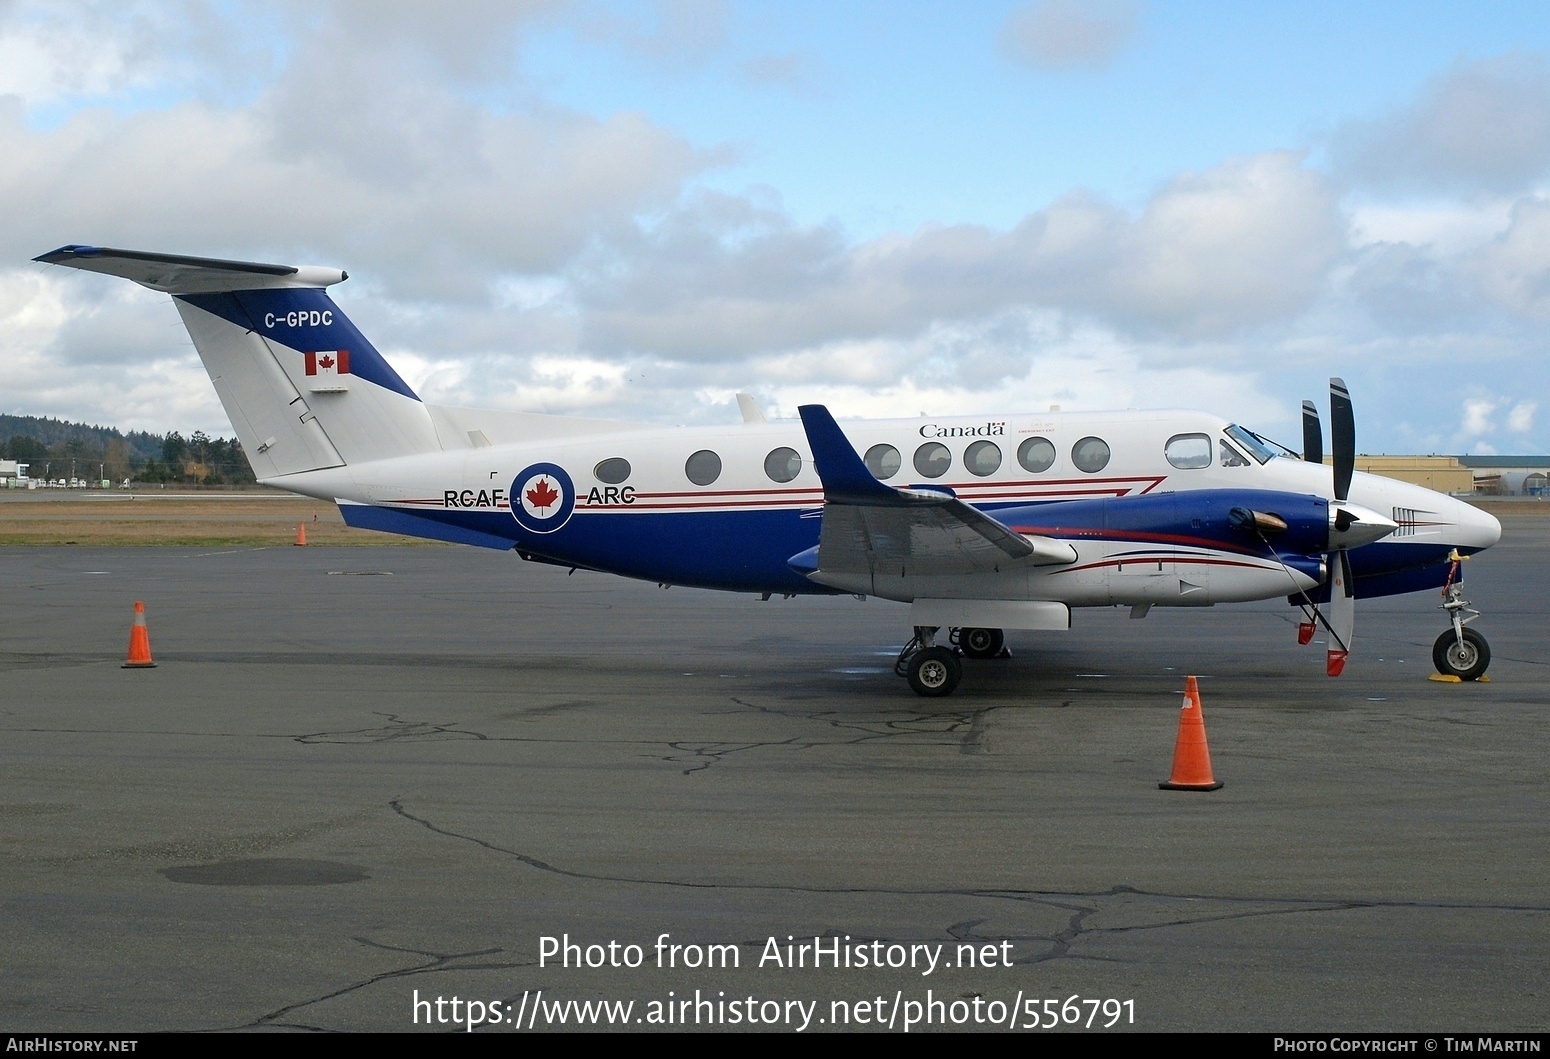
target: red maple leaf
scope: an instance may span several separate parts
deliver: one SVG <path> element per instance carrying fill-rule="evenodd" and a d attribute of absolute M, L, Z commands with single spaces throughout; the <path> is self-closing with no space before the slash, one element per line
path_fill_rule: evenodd
<path fill-rule="evenodd" d="M 331 368 L 333 366 L 334 362 L 333 358 L 325 354 L 318 362 L 319 366 L 325 369 Z"/>
<path fill-rule="evenodd" d="M 536 486 L 526 492 L 525 497 L 536 508 L 543 509 L 553 505 L 558 499 L 560 494 L 549 486 L 548 478 L 540 478 Z"/>

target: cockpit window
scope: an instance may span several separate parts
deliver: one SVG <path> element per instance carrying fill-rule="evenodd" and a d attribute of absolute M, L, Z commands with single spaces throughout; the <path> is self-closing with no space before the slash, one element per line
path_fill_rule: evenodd
<path fill-rule="evenodd" d="M 1254 457 L 1259 464 L 1264 464 L 1276 456 L 1275 452 L 1255 435 L 1240 426 L 1235 424 L 1227 427 L 1224 432 Z"/>
<path fill-rule="evenodd" d="M 1231 445 L 1226 440 L 1219 441 L 1220 463 L 1222 467 L 1236 467 L 1249 466 L 1249 461 L 1243 456 Z"/>

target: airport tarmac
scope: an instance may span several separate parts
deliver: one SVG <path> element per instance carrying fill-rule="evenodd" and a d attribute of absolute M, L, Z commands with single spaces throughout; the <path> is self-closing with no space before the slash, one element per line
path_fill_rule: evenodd
<path fill-rule="evenodd" d="M 1323 647 L 1295 644 L 1295 611 L 1276 603 L 1186 611 L 1080 611 L 1070 634 L 1012 633 L 1013 660 L 968 663 L 961 691 L 946 700 L 920 700 L 889 670 L 906 632 L 903 606 L 848 598 L 772 600 L 655 587 L 468 548 L 9 548 L 0 553 L 0 826 L 5 976 L 0 1023 L 6 1031 L 279 1028 L 411 1030 L 478 1000 L 487 1032 L 550 1027 L 568 1000 L 633 1002 L 624 1024 L 778 1017 L 777 1028 L 830 1029 L 841 1015 L 901 1031 L 910 1016 L 1046 1024 L 1059 1013 L 1148 1030 L 1544 1030 L 1550 1022 L 1550 874 L 1546 654 L 1550 519 L 1511 518 L 1502 544 L 1468 565 L 1468 586 L 1495 655 L 1488 684 L 1431 683 L 1430 645 L 1445 626 L 1432 593 L 1362 604 L 1355 655 L 1341 680 L 1323 676 Z M 1199 674 L 1218 792 L 1165 793 L 1185 674 Z M 638 967 L 539 967 L 544 937 L 565 937 L 609 961 L 642 956 Z M 157 669 L 122 670 L 133 600 L 145 600 Z M 787 940 L 837 939 L 852 967 L 784 967 Z M 678 949 L 675 968 L 656 967 L 661 934 Z M 881 955 L 915 966 L 856 967 Z"/>

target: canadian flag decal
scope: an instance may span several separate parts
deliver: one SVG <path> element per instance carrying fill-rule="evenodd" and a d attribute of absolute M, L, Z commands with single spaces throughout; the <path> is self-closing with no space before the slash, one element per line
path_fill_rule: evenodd
<path fill-rule="evenodd" d="M 348 350 L 307 352 L 304 353 L 305 375 L 310 376 L 329 376 L 346 375 L 350 373 Z"/>

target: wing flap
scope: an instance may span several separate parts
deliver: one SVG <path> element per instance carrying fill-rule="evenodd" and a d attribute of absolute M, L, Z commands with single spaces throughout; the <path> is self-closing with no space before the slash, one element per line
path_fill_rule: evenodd
<path fill-rule="evenodd" d="M 792 564 L 817 581 L 846 587 L 869 582 L 877 574 L 893 577 L 964 575 L 1008 572 L 1019 567 L 1067 564 L 1076 561 L 1076 551 L 1070 544 L 1053 538 L 1025 536 L 944 491 L 922 488 L 895 489 L 875 479 L 825 407 L 814 405 L 800 408 L 825 495 L 816 570 L 810 560 Z"/>

